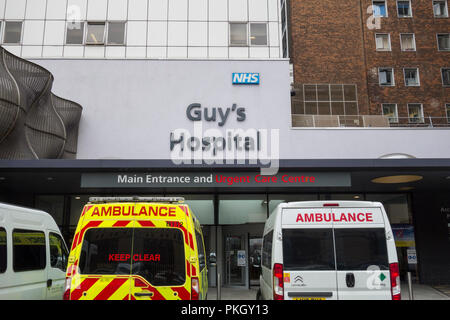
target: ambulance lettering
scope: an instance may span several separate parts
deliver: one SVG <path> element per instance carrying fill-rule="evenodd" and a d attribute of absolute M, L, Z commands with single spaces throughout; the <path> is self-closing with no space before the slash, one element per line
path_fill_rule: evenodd
<path fill-rule="evenodd" d="M 300 223 L 329 222 L 361 222 L 359 223 L 368 222 L 373 222 L 373 213 L 368 212 L 364 213 L 360 212 L 358 213 L 298 213 L 296 220 L 297 223 L 302 222 Z"/>
<path fill-rule="evenodd" d="M 137 216 L 174 217 L 176 216 L 175 212 L 177 208 L 173 207 L 159 206 L 158 207 L 152 206 L 143 206 L 138 212 L 135 206 L 112 206 L 114 207 L 108 206 L 110 207 L 95 207 L 93 211 L 91 216 L 97 216 L 101 217 L 108 216 Z"/>

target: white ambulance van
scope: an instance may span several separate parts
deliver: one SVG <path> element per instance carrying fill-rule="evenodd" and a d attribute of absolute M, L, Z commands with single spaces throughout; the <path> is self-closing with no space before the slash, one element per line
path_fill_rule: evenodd
<path fill-rule="evenodd" d="M 284 203 L 278 205 L 266 222 L 263 237 L 262 260 L 262 273 L 260 277 L 260 289 L 257 299 L 295 300 L 401 300 L 398 262 L 393 234 L 383 205 L 378 202 L 350 201 L 312 201 Z"/>
<path fill-rule="evenodd" d="M 47 212 L 0 203 L 0 300 L 46 300 L 62 300 L 65 281 L 65 274 L 68 258 L 68 251 L 59 229 L 53 218 Z"/>

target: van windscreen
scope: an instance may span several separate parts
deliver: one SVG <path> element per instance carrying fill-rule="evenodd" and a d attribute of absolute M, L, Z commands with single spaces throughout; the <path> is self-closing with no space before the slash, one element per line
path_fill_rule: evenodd
<path fill-rule="evenodd" d="M 366 228 L 362 229 L 335 229 L 336 252 L 337 268 L 339 270 L 366 270 L 370 266 L 378 266 L 382 270 L 389 270 L 386 239 L 385 234 L 385 230 L 381 228 Z"/>
<path fill-rule="evenodd" d="M 283 262 L 285 270 L 335 270 L 333 243 L 332 229 L 283 229 Z"/>
<path fill-rule="evenodd" d="M 173 228 L 93 228 L 86 231 L 83 242 L 79 265 L 81 274 L 104 275 L 139 275 L 155 286 L 172 286 L 184 284 L 186 279 L 185 270 L 184 238 L 181 230 Z"/>

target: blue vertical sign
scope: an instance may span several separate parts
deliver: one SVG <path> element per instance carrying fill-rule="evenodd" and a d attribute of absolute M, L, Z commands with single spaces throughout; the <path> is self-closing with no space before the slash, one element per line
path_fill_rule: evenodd
<path fill-rule="evenodd" d="M 232 77 L 233 84 L 255 85 L 259 85 L 260 83 L 260 74 L 258 73 L 234 73 L 233 72 Z"/>

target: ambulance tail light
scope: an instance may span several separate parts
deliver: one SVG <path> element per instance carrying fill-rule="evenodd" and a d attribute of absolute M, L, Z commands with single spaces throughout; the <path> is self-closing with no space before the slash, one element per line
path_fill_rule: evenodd
<path fill-rule="evenodd" d="M 400 276 L 398 263 L 394 263 L 390 264 L 390 268 L 391 288 L 392 300 L 401 300 L 401 299 Z"/>
<path fill-rule="evenodd" d="M 65 283 L 65 287 L 63 295 L 63 300 L 70 300 L 70 291 L 71 287 L 72 277 L 66 277 Z"/>
<path fill-rule="evenodd" d="M 199 284 L 199 279 L 196 277 L 192 277 L 191 280 L 191 300 L 199 300 L 199 295 L 200 291 Z"/>
<path fill-rule="evenodd" d="M 275 263 L 273 269 L 273 299 L 276 300 L 284 300 L 284 288 L 283 269 L 283 264 L 279 264 Z"/>

